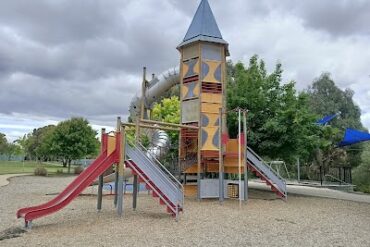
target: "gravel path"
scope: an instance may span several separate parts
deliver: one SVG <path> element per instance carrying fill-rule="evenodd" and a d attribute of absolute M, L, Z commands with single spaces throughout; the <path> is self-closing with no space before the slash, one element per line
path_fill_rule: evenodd
<path fill-rule="evenodd" d="M 131 195 L 125 195 L 125 212 L 122 218 L 117 217 L 113 205 L 113 198 L 109 196 L 104 196 L 102 212 L 96 213 L 96 197 L 87 195 L 78 197 L 75 201 L 58 213 L 34 221 L 32 230 L 25 233 L 19 233 L 19 237 L 4 240 L 0 241 L 0 246 L 265 246 L 370 246 L 370 204 L 355 202 L 309 197 L 290 196 L 287 203 L 276 199 L 272 193 L 252 190 L 250 194 L 251 198 L 248 203 L 240 208 L 237 201 L 227 200 L 222 207 L 216 200 L 204 200 L 200 203 L 190 199 L 186 199 L 185 212 L 181 216 L 179 222 L 175 222 L 156 201 L 145 193 L 140 194 L 138 201 L 138 208 L 135 213 L 131 208 Z M 15 219 L 15 213 L 18 208 L 50 200 L 55 195 L 45 195 L 59 192 L 74 178 L 49 178 L 28 176 L 12 178 L 10 185 L 0 188 L 0 235 L 10 228 L 16 232 L 24 223 L 20 220 Z M 91 193 L 93 189 L 89 188 L 84 192 Z"/>
<path fill-rule="evenodd" d="M 9 183 L 10 178 L 15 177 L 30 175 L 31 174 L 3 174 L 5 175 L 0 175 L 0 187 L 2 187 L 8 185 Z"/>

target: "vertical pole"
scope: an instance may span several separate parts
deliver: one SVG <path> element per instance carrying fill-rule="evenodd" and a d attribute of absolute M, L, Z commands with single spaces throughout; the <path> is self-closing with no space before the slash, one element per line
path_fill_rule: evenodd
<path fill-rule="evenodd" d="M 99 177 L 98 190 L 98 194 L 97 209 L 99 212 L 102 208 L 102 197 L 103 183 L 103 179 L 104 175 L 102 173 Z M 106 131 L 105 128 L 102 128 L 101 131 L 101 143 L 102 141 L 101 148 L 101 154 L 104 150 L 103 149 L 103 139 Z"/>
<path fill-rule="evenodd" d="M 238 112 L 238 164 L 239 182 L 239 205 L 241 206 L 242 199 L 241 196 L 241 187 L 242 189 L 241 182 L 241 110 L 239 107 Z"/>
<path fill-rule="evenodd" d="M 118 171 L 118 164 L 116 164 L 115 167 L 115 182 L 114 187 L 115 185 L 114 190 L 114 204 L 115 208 L 117 206 L 118 192 L 118 182 L 119 178 Z"/>
<path fill-rule="evenodd" d="M 138 177 L 139 176 L 135 175 L 133 177 L 133 209 L 136 210 L 137 202 L 138 186 Z"/>
<path fill-rule="evenodd" d="M 197 144 L 198 151 L 197 160 L 198 158 L 197 171 L 197 200 L 200 201 L 201 199 L 201 186 L 200 188 L 201 180 L 201 150 L 200 152 L 201 146 L 201 126 L 198 131 L 198 146 Z"/>
<path fill-rule="evenodd" d="M 243 122 L 244 140 L 244 178 L 244 201 L 247 202 L 248 200 L 248 178 L 247 153 L 247 133 L 247 114 L 246 110 L 244 111 L 243 112 Z"/>
<path fill-rule="evenodd" d="M 146 67 L 143 67 L 143 72 L 142 89 L 142 93 L 141 91 L 142 95 L 141 100 L 140 104 L 141 102 L 140 119 L 142 119 L 146 118 L 145 105 L 145 101 L 146 85 Z"/>
<path fill-rule="evenodd" d="M 297 161 L 297 178 L 299 184 L 300 182 L 300 160 L 298 156 Z"/>
<path fill-rule="evenodd" d="M 115 150 L 119 152 L 118 157 L 119 155 L 118 172 L 118 188 L 117 209 L 117 213 L 120 217 L 121 216 L 123 211 L 123 188 L 124 172 L 125 148 L 124 143 L 125 145 L 125 132 L 123 127 L 122 126 L 121 119 L 119 116 L 117 119 L 117 129 L 116 133 L 119 134 L 116 136 L 120 136 L 119 141 L 119 143 L 117 142 L 119 149 L 120 150 Z"/>
<path fill-rule="evenodd" d="M 222 129 L 223 123 L 223 115 L 222 108 L 220 108 L 219 111 L 219 203 L 220 201 L 221 205 L 224 200 L 224 177 L 223 179 L 224 173 L 223 154 L 222 134 L 223 132 L 222 133 L 223 127 Z"/>
<path fill-rule="evenodd" d="M 145 100 L 146 82 L 146 67 L 143 67 L 143 74 L 142 87 L 140 105 L 140 111 L 136 119 L 136 136 L 135 141 L 138 143 L 140 140 L 141 131 L 140 128 L 139 123 L 140 125 L 140 119 L 144 119 L 146 114 L 145 113 Z"/>
<path fill-rule="evenodd" d="M 323 184 L 322 171 L 322 167 L 320 164 L 320 181 L 321 187 Z"/>

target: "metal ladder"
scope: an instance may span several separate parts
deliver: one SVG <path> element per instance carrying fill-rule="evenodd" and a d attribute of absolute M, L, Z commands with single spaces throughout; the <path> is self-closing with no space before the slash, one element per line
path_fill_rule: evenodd
<path fill-rule="evenodd" d="M 252 171 L 256 172 L 257 176 L 258 176 L 268 184 L 274 192 L 285 200 L 287 200 L 287 188 L 285 179 L 283 178 L 274 170 L 259 156 L 249 147 L 247 147 L 247 157 L 248 165 Z"/>
<path fill-rule="evenodd" d="M 137 145 L 126 143 L 126 155 L 132 160 L 128 162 L 130 165 L 134 173 L 138 174 L 140 177 L 153 192 L 153 197 L 159 197 L 161 204 L 167 205 L 167 211 L 178 218 L 178 213 L 183 210 L 184 202 L 184 190 L 182 185 L 164 166 L 139 143 L 135 144 Z"/>

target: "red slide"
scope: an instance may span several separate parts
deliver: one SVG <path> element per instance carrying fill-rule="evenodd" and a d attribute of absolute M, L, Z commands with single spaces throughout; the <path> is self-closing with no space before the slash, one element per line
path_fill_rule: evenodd
<path fill-rule="evenodd" d="M 116 151 L 111 154 L 107 157 L 107 153 L 105 151 L 69 185 L 56 197 L 49 202 L 32 207 L 23 208 L 17 211 L 17 218 L 24 217 L 26 225 L 34 219 L 51 214 L 58 211 L 66 206 L 97 178 L 100 175 L 110 167 L 114 163 L 117 161 L 117 153 Z"/>

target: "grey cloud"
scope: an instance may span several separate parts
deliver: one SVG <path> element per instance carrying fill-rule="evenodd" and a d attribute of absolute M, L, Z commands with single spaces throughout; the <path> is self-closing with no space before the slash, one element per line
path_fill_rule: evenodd
<path fill-rule="evenodd" d="M 60 0 L 56 1 L 48 0 L 31 1 L 25 0 L 2 0 L 0 4 L 0 107 L 0 113 L 17 118 L 17 114 L 57 120 L 73 116 L 84 116 L 97 125 L 113 125 L 117 114 L 127 118 L 129 102 L 140 87 L 142 66 L 147 66 L 150 73 L 159 73 L 177 65 L 179 61 L 179 54 L 175 47 L 180 43 L 186 32 L 199 1 L 159 0 L 86 0 L 76 1 Z M 331 72 L 335 77 L 335 81 L 343 88 L 350 86 L 355 92 L 355 98 L 364 112 L 364 121 L 369 121 L 369 97 L 365 96 L 370 89 L 359 82 L 369 82 L 368 72 L 368 63 L 370 56 L 368 46 L 370 38 L 365 25 L 370 22 L 367 15 L 369 3 L 364 1 L 269 1 L 239 0 L 229 1 L 215 0 L 210 2 L 224 38 L 230 43 L 231 59 L 247 62 L 251 55 L 259 54 L 266 62 L 270 70 L 279 59 L 283 63 L 285 80 L 296 80 L 300 89 L 304 88 L 323 71 Z M 328 33 L 341 39 L 328 38 Z"/>
<path fill-rule="evenodd" d="M 279 1 L 278 3 L 274 3 L 274 7 L 278 8 L 282 8 L 286 11 L 295 14 L 304 20 L 305 25 L 311 28 L 325 31 L 336 37 L 340 37 L 348 35 L 370 35 L 370 25 L 369 27 L 370 19 L 370 2 L 365 0 L 321 0 L 299 1 L 288 0 L 286 1 Z"/>

